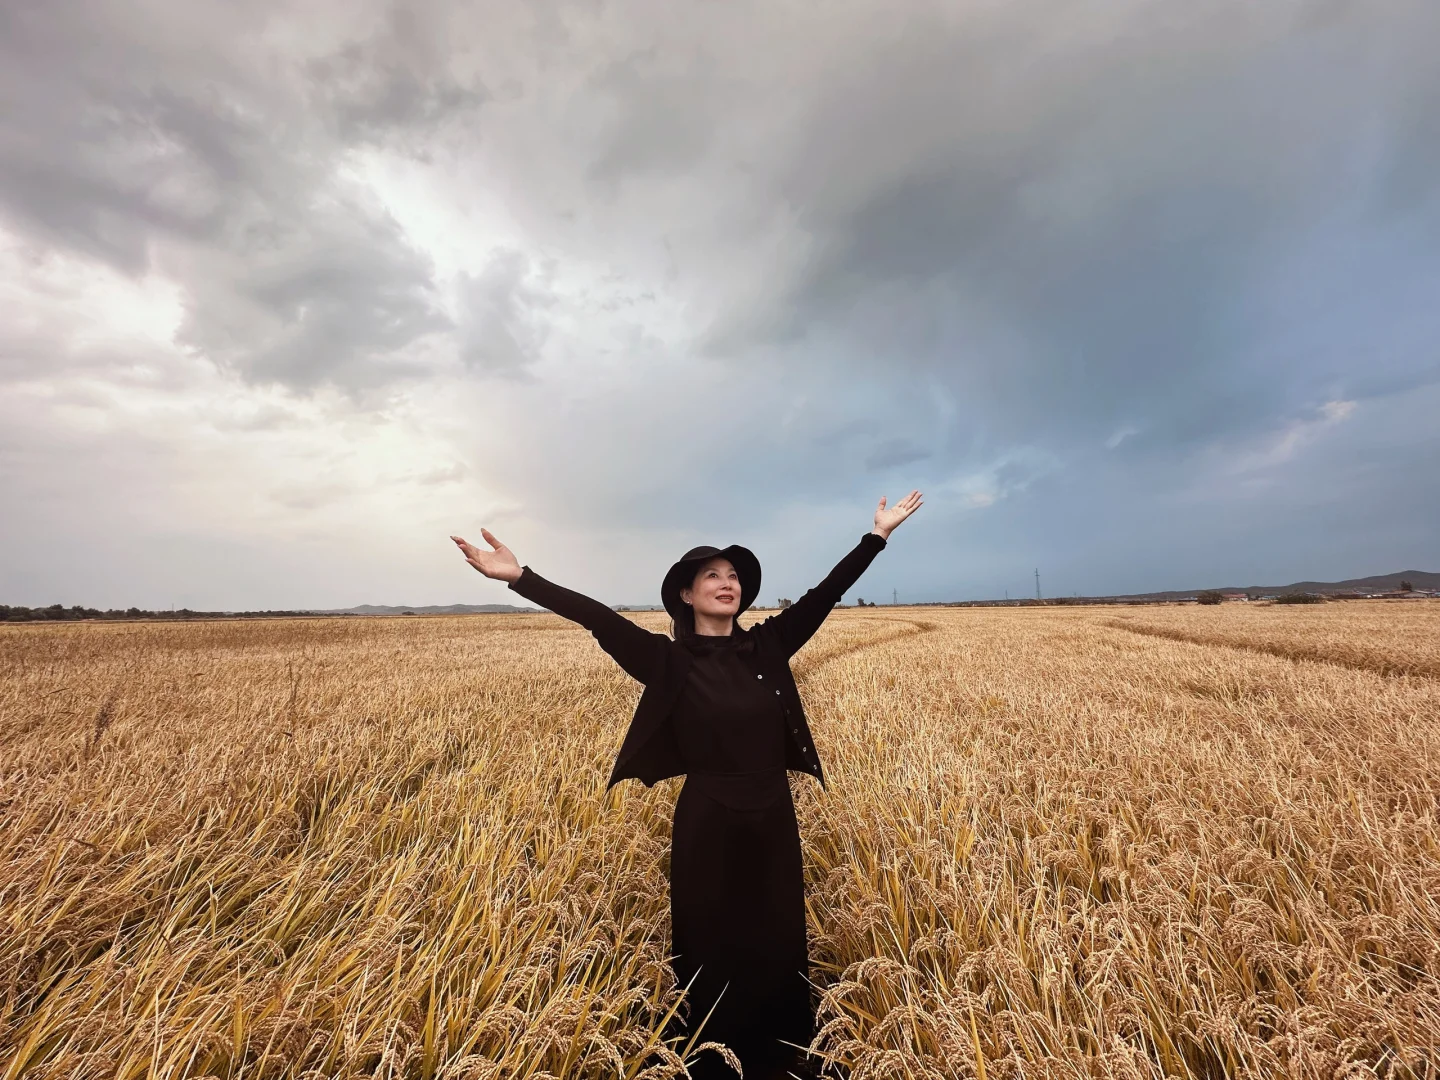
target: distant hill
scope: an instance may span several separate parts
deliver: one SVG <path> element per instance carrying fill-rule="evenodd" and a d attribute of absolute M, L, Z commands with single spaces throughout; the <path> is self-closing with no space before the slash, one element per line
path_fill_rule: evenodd
<path fill-rule="evenodd" d="M 1313 582 L 1299 582 L 1277 591 L 1307 591 L 1311 592 L 1334 591 L 1394 591 L 1398 589 L 1401 581 L 1408 581 L 1413 588 L 1423 590 L 1440 588 L 1440 573 L 1419 571 L 1403 571 L 1398 573 L 1353 579 L 1333 583 Z"/>
<path fill-rule="evenodd" d="M 344 614 L 381 616 L 388 615 L 417 614 L 464 614 L 487 613 L 538 613 L 540 608 L 499 604 L 467 605 L 466 604 L 415 606 L 408 607 L 404 606 L 370 605 L 366 604 L 344 609 L 329 609 L 317 611 L 316 614 Z"/>
<path fill-rule="evenodd" d="M 1261 585 L 1217 587 L 1212 590 L 1224 593 L 1240 593 L 1268 595 L 1303 592 L 1314 593 L 1369 592 L 1383 592 L 1398 591 L 1401 581 L 1408 581 L 1413 588 L 1423 590 L 1440 589 L 1440 573 L 1413 570 L 1333 582 L 1304 581 L 1286 585 Z M 1143 599 L 1172 600 L 1196 595 L 1201 589 L 1183 591 L 1170 591 L 1119 596 L 1114 599 Z"/>

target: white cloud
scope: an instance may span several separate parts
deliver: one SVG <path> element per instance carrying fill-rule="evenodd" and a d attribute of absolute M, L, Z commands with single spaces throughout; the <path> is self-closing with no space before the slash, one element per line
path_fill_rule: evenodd
<path fill-rule="evenodd" d="M 1140 433 L 1140 429 L 1129 425 L 1125 425 L 1115 430 L 1105 441 L 1106 448 L 1111 450 L 1115 449 L 1128 438 Z"/>
<path fill-rule="evenodd" d="M 1325 436 L 1329 430 L 1344 422 L 1356 411 L 1356 401 L 1332 400 L 1321 404 L 1312 415 L 1293 419 L 1277 431 L 1268 434 L 1231 458 L 1226 471 L 1233 475 L 1245 477 L 1253 482 L 1274 479 L 1265 475 L 1295 459 L 1304 449 Z"/>

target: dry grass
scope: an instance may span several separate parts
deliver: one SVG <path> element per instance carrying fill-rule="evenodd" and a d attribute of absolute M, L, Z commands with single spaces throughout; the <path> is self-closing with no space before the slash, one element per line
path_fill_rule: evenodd
<path fill-rule="evenodd" d="M 1421 675 L 1440 678 L 1440 645 L 1435 638 L 1440 619 L 1432 602 L 1393 601 L 1385 602 L 1348 602 L 1343 614 L 1332 605 L 1227 604 L 1217 611 L 1213 606 L 1147 607 L 1111 620 L 1111 624 L 1142 633 L 1197 643 L 1246 648 L 1292 659 L 1319 660 L 1383 674 Z"/>
<path fill-rule="evenodd" d="M 681 1062 L 657 1035 L 677 997 L 667 966 L 666 850 L 676 782 L 603 788 L 638 691 L 584 634 L 552 616 L 0 628 L 0 903 L 0 1077 L 289 1076 L 597 1077 L 675 1074 Z M 1440 658 L 1440 610 L 1407 608 L 1405 627 L 1352 605 L 1312 611 L 1128 612 L 1135 624 L 1249 646 L 1244 650 L 1132 633 L 1098 610 L 884 610 L 838 613 L 796 662 L 831 789 L 793 779 L 807 853 L 815 974 L 824 991 L 818 1048 L 865 1077 L 1434 1076 L 1440 1038 L 1440 679 L 1380 674 L 1344 657 L 1403 654 L 1407 671 Z M 1285 660 L 1304 641 L 1322 642 L 1339 663 Z"/>

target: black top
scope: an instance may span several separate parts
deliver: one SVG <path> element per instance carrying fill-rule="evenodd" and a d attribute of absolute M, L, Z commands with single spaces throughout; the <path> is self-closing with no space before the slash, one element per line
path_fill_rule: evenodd
<path fill-rule="evenodd" d="M 632 776 L 649 785 L 686 772 L 671 721 L 695 658 L 689 649 L 665 635 L 648 630 L 596 600 L 547 580 L 527 566 L 509 588 L 518 594 L 585 627 L 624 671 L 646 686 L 619 750 L 607 787 Z M 735 634 L 752 640 L 764 683 L 778 686 L 785 732 L 786 768 L 810 773 L 824 786 L 825 779 L 788 660 L 814 635 L 834 607 L 887 542 L 874 532 L 866 533 L 819 584 L 805 593 L 789 607 Z"/>
<path fill-rule="evenodd" d="M 694 658 L 673 717 L 681 758 L 689 772 L 735 773 L 785 767 L 784 727 L 778 687 L 766 684 L 755 654 L 754 641 L 733 636 L 697 636 L 687 638 L 684 643 Z"/>
<path fill-rule="evenodd" d="M 696 636 L 685 638 L 684 645 L 694 658 L 672 718 L 681 759 L 688 775 L 695 778 L 702 790 L 733 809 L 754 809 L 768 804 L 788 785 L 785 779 L 786 754 L 785 725 L 780 689 L 773 678 L 767 683 L 757 657 L 754 640 L 746 635 Z"/>

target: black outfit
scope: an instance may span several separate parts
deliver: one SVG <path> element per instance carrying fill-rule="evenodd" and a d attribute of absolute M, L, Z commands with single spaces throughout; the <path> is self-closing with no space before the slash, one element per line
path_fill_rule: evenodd
<path fill-rule="evenodd" d="M 671 903 L 674 968 L 681 987 L 688 986 L 691 1025 L 704 1021 L 699 1038 L 723 1042 L 739 1054 L 747 1077 L 778 1073 L 794 1054 L 780 1040 L 804 1046 L 813 1035 L 809 996 L 802 850 L 785 765 L 784 717 L 775 688 L 767 684 L 754 658 L 754 641 L 732 636 L 686 640 L 695 660 L 671 721 L 688 774 L 675 808 L 671 863 Z M 693 1073 L 734 1076 L 719 1058 L 707 1053 Z"/>
<path fill-rule="evenodd" d="M 704 1021 L 699 1040 L 723 1041 L 740 1055 L 747 1079 L 782 1075 L 791 1053 L 782 1041 L 805 1045 L 814 1034 L 808 979 L 802 852 L 786 770 L 797 769 L 824 780 L 788 662 L 886 543 L 871 532 L 813 589 L 781 613 L 724 638 L 690 637 L 681 642 L 647 631 L 594 600 L 550 583 L 526 567 L 511 589 L 586 627 L 624 669 L 647 686 L 617 758 L 609 785 L 631 776 L 651 785 L 661 778 L 687 774 L 675 809 L 670 872 L 674 970 L 682 988 L 688 985 L 689 1031 Z M 700 1060 L 697 1077 L 735 1075 L 708 1051 Z"/>

